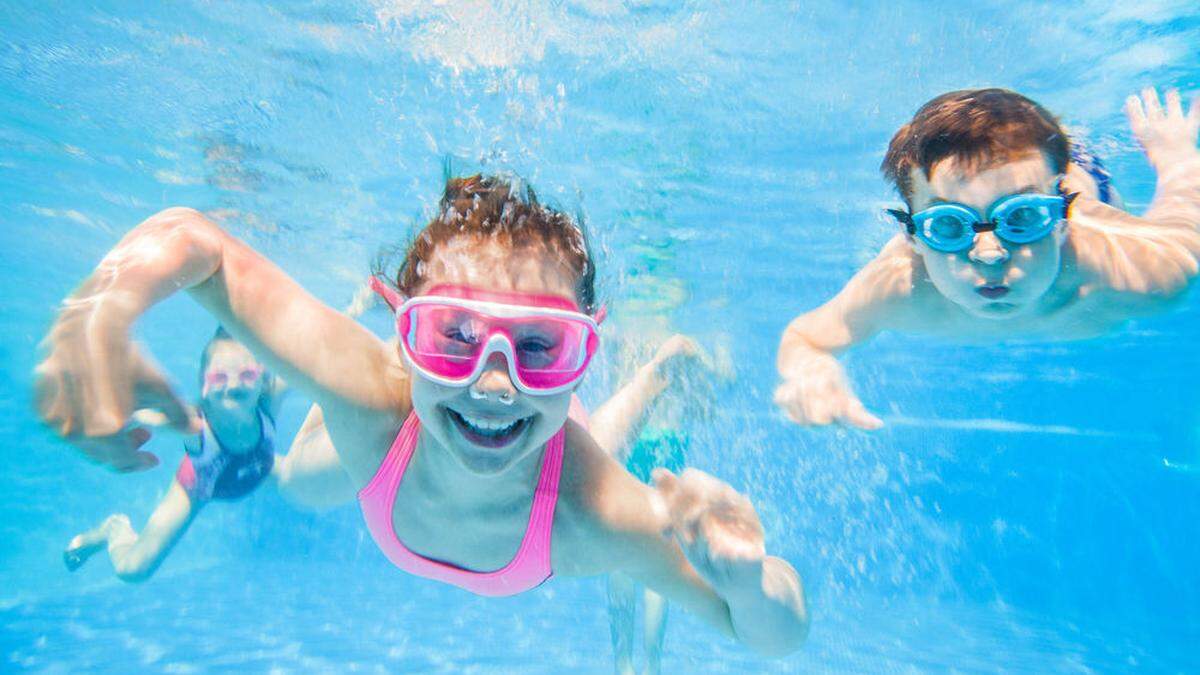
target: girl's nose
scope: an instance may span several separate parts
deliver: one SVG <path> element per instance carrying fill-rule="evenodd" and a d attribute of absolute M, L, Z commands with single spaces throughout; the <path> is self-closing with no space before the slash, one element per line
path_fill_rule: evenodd
<path fill-rule="evenodd" d="M 514 402 L 517 390 L 510 377 L 507 361 L 503 355 L 498 353 L 493 353 L 489 357 L 479 378 L 471 386 L 472 394 L 478 398 L 488 398 L 497 400 L 504 403 Z"/>

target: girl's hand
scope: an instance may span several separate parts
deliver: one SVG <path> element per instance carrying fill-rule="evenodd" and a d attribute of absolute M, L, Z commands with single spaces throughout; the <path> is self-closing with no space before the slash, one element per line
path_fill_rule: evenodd
<path fill-rule="evenodd" d="M 1197 150 L 1197 140 L 1200 133 L 1200 95 L 1193 100 L 1189 111 L 1185 116 L 1179 92 L 1173 88 L 1165 93 L 1165 106 L 1161 103 L 1155 88 L 1145 88 L 1139 96 L 1131 96 L 1127 99 L 1125 108 L 1133 134 L 1143 147 L 1151 164 L 1161 173 L 1176 163 L 1200 156 Z"/>
<path fill-rule="evenodd" d="M 695 341 L 690 337 L 680 334 L 675 334 L 666 340 L 658 349 L 654 357 L 653 362 L 661 366 L 679 357 L 696 358 L 702 354 L 701 350 Z"/>
<path fill-rule="evenodd" d="M 96 308 L 101 302 L 69 305 L 58 318 L 48 337 L 50 354 L 35 370 L 35 397 L 37 412 L 42 421 L 85 453 L 92 460 L 122 472 L 146 470 L 158 464 L 157 456 L 139 449 L 151 438 L 151 432 L 131 419 L 136 408 L 151 408 L 162 413 L 171 427 L 187 433 L 198 432 L 199 423 L 187 405 L 180 399 L 156 365 L 128 339 L 127 329 L 119 322 L 105 319 Z"/>
<path fill-rule="evenodd" d="M 672 382 L 676 382 L 686 375 L 688 367 L 697 364 L 711 371 L 712 367 L 704 352 L 692 338 L 681 334 L 675 334 L 662 343 L 651 360 L 643 367 L 655 386 L 655 392 L 665 390 Z"/>
<path fill-rule="evenodd" d="M 806 357 L 799 366 L 787 374 L 774 395 L 775 402 L 793 422 L 804 425 L 826 425 L 838 423 L 866 430 L 874 430 L 883 426 L 883 421 L 869 412 L 851 389 L 841 365 L 832 354 L 817 353 Z"/>
<path fill-rule="evenodd" d="M 760 593 L 765 555 L 763 528 L 751 502 L 727 484 L 703 472 L 688 468 L 678 476 L 660 467 L 653 472 L 654 488 L 664 504 L 668 523 L 667 532 L 675 537 L 688 560 L 698 573 L 724 598 L 743 590 Z"/>

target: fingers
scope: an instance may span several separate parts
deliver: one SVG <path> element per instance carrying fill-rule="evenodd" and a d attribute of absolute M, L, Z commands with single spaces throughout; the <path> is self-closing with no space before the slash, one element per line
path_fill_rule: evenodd
<path fill-rule="evenodd" d="M 677 357 L 684 357 L 699 358 L 703 357 L 703 352 L 697 343 L 691 338 L 682 334 L 675 334 L 662 343 L 656 352 L 654 360 L 660 364 L 668 362 Z"/>
<path fill-rule="evenodd" d="M 183 433 L 197 433 L 199 429 L 199 422 L 189 406 L 175 394 L 174 390 L 163 380 L 152 380 L 139 383 L 137 387 L 137 405 L 141 408 L 145 408 L 160 411 L 165 418 L 165 423 L 172 428 Z"/>
<path fill-rule="evenodd" d="M 81 449 L 92 461 L 104 465 L 117 472 L 126 473 L 141 471 L 156 467 L 159 463 L 158 457 L 140 449 L 151 437 L 151 433 L 142 427 L 133 427 L 105 437 L 88 437 L 78 436 L 67 439 Z"/>
<path fill-rule="evenodd" d="M 678 337 L 680 344 L 680 352 L 690 356 L 695 356 L 701 354 L 701 349 L 696 341 L 691 337 L 684 335 L 679 335 Z"/>
<path fill-rule="evenodd" d="M 166 415 L 157 410 L 146 408 L 140 408 L 133 413 L 132 418 L 133 422 L 144 427 L 163 427 L 169 425 L 169 420 Z"/>
<path fill-rule="evenodd" d="M 1147 118 L 1153 120 L 1161 118 L 1164 114 L 1156 89 L 1153 87 L 1146 87 L 1141 93 L 1143 104 L 1145 108 Z"/>
<path fill-rule="evenodd" d="M 1131 95 L 1126 99 L 1125 110 L 1131 128 L 1135 134 L 1140 136 L 1146 128 L 1148 123 L 1147 117 L 1141 101 L 1136 95 Z"/>
<path fill-rule="evenodd" d="M 672 501 L 678 490 L 678 479 L 670 470 L 663 468 L 655 468 L 651 475 L 654 487 L 659 493 L 668 503 Z"/>
<path fill-rule="evenodd" d="M 144 360 L 136 346 L 130 342 L 126 332 L 109 326 L 90 331 L 85 341 L 70 350 L 71 364 L 65 371 L 79 376 L 79 392 L 74 398 L 82 405 L 83 432 L 89 436 L 112 436 L 125 428 L 135 408 L 135 388 L 142 375 Z"/>
<path fill-rule="evenodd" d="M 819 393 L 805 390 L 797 385 L 785 383 L 776 390 L 775 402 L 783 411 L 790 421 L 801 425 L 812 426 L 825 426 L 836 423 L 851 427 L 871 431 L 885 426 L 880 418 L 869 412 L 853 394 L 834 388 Z"/>
<path fill-rule="evenodd" d="M 883 426 L 883 421 L 879 418 L 868 411 L 866 409 L 860 401 L 854 400 L 847 407 L 846 411 L 838 420 L 846 425 L 869 431 L 878 429 Z"/>
<path fill-rule="evenodd" d="M 40 364 L 35 370 L 34 387 L 34 400 L 37 413 L 42 422 L 49 426 L 60 435 L 67 435 L 73 432 L 74 421 L 68 397 L 64 395 L 62 377 L 44 364 Z"/>
<path fill-rule="evenodd" d="M 659 468 L 651 472 L 655 487 L 661 497 L 666 508 L 671 530 L 690 544 L 694 537 L 693 529 L 687 525 L 694 520 L 698 511 L 704 507 L 702 490 L 695 484 L 694 474 L 700 473 L 693 469 L 686 469 L 682 477 L 678 477 L 665 468 Z"/>
<path fill-rule="evenodd" d="M 137 371 L 136 400 L 139 408 L 149 408 L 160 411 L 166 418 L 166 422 L 173 428 L 184 433 L 195 433 L 199 431 L 199 422 L 192 410 L 177 394 L 155 364 L 145 357 L 138 356 L 136 365 Z"/>
<path fill-rule="evenodd" d="M 1165 114 L 1170 117 L 1183 117 L 1183 113 L 1180 94 L 1177 89 L 1169 89 L 1165 95 Z"/>

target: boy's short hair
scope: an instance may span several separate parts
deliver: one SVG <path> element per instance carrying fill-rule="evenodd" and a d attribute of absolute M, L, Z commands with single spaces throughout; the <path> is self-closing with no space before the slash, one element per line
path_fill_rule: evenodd
<path fill-rule="evenodd" d="M 954 91 L 941 95 L 924 104 L 909 122 L 901 127 L 892 138 L 881 168 L 886 179 L 895 185 L 906 203 L 911 203 L 912 186 L 911 168 L 920 168 L 928 179 L 934 164 L 952 156 L 975 168 L 985 168 L 1014 158 L 1034 149 L 1042 150 L 1056 173 L 1065 172 L 1069 158 L 1069 139 L 1055 117 L 1034 101 L 1013 91 L 997 88 Z"/>

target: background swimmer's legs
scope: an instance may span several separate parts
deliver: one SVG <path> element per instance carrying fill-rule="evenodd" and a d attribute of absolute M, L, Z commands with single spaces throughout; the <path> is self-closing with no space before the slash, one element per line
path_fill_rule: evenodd
<path fill-rule="evenodd" d="M 661 659 L 667 621 L 668 609 L 668 604 L 662 596 L 646 587 L 644 591 L 644 641 L 643 646 L 646 659 L 646 665 L 644 673 L 648 675 L 658 675 L 661 670 Z"/>
<path fill-rule="evenodd" d="M 106 544 L 115 574 L 123 581 L 134 583 L 146 581 L 150 578 L 189 525 L 195 512 L 191 500 L 178 482 L 173 480 L 167 494 L 154 511 L 140 535 L 132 527 L 128 517 L 123 514 L 112 514 L 95 529 L 77 536 L 72 540 L 64 554 L 64 559 L 72 570 L 83 564 L 93 553 Z"/>
<path fill-rule="evenodd" d="M 620 675 L 632 675 L 635 671 L 633 665 L 633 637 L 635 632 L 636 590 L 635 582 L 629 576 L 619 573 L 609 574 L 607 585 L 610 631 L 614 655 L 614 670 Z"/>

